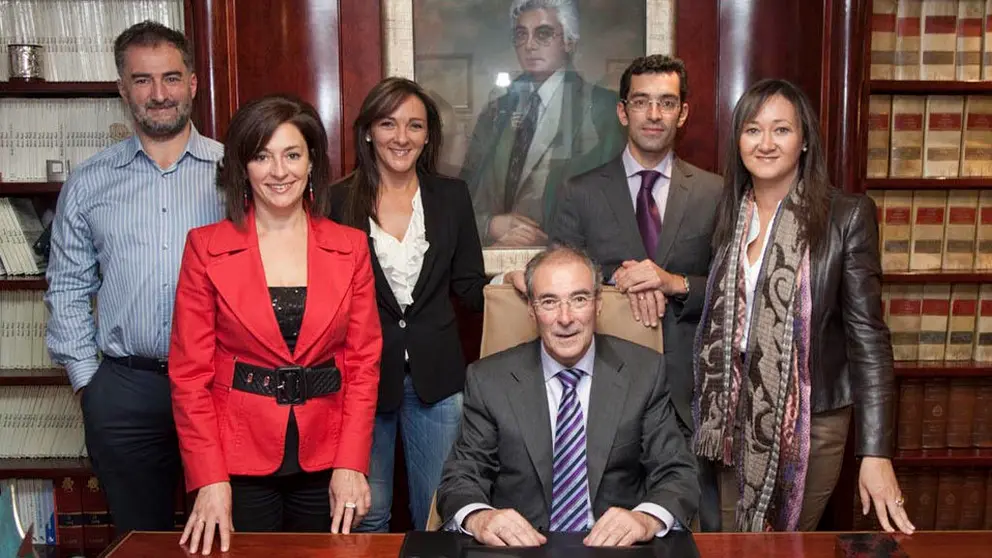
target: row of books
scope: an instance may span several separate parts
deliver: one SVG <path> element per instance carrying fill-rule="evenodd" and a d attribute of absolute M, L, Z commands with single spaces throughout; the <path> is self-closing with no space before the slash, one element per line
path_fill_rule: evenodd
<path fill-rule="evenodd" d="M 932 95 L 928 96 L 908 95 L 872 95 L 869 100 L 868 136 L 866 178 L 974 177 L 979 176 L 992 176 L 992 95 Z"/>
<path fill-rule="evenodd" d="M 42 273 L 45 268 L 44 257 L 34 249 L 44 232 L 44 228 L 30 200 L 25 198 L 0 198 L 0 275 L 34 275 Z"/>
<path fill-rule="evenodd" d="M 131 135 L 131 126 L 126 107 L 120 99 L 10 99 L 0 103 L 0 170 L 5 181 L 44 181 L 48 180 L 46 162 L 50 160 L 67 161 L 70 168 L 84 161 L 99 151 Z"/>
<path fill-rule="evenodd" d="M 878 210 L 879 235 L 882 269 L 886 272 L 917 271 L 968 271 L 992 269 L 992 190 L 869 190 L 868 195 L 874 199 Z"/>
<path fill-rule="evenodd" d="M 905 511 L 917 530 L 992 530 L 992 468 L 900 468 L 895 471 L 904 500 Z M 855 487 L 853 531 L 877 531 L 881 530 L 873 508 L 867 516 L 862 515 L 862 505 L 859 492 Z"/>
<path fill-rule="evenodd" d="M 48 312 L 44 302 L 44 291 L 13 290 L 0 292 L 0 376 L 4 375 L 3 371 L 8 369 L 27 370 L 35 369 L 40 370 L 52 369 L 54 365 L 46 348 L 45 339 L 47 328 Z"/>
<path fill-rule="evenodd" d="M 12 505 L 12 518 L 20 538 L 25 537 L 29 531 L 33 534 L 33 544 L 46 545 L 57 545 L 55 510 L 54 487 L 52 481 L 47 479 L 7 479 L 0 481 L 0 505 Z"/>
<path fill-rule="evenodd" d="M 992 79 L 992 17 L 992 0 L 872 0 L 870 71 L 870 79 L 889 80 L 967 80 Z"/>
<path fill-rule="evenodd" d="M 83 419 L 79 402 L 71 387 L 67 386 L 0 386 L 0 458 L 77 458 L 86 456 Z"/>
<path fill-rule="evenodd" d="M 960 448 L 992 448 L 992 377 L 980 378 L 905 378 L 900 380 L 898 403 L 897 446 L 898 450 L 908 450 Z"/>
<path fill-rule="evenodd" d="M 113 52 L 113 42 L 117 35 L 132 24 L 148 19 L 155 20 L 180 31 L 184 28 L 183 0 L 0 0 L 0 35 L 9 43 L 24 43 L 41 45 L 44 50 L 43 56 L 44 76 L 47 81 L 114 81 L 117 77 Z M 6 64 L 0 64 L 0 79 L 8 80 L 9 70 Z"/>
<path fill-rule="evenodd" d="M 963 283 L 955 284 L 899 285 L 883 285 L 883 311 L 891 336 L 893 356 L 896 361 L 992 361 L 992 284 L 981 285 Z"/>

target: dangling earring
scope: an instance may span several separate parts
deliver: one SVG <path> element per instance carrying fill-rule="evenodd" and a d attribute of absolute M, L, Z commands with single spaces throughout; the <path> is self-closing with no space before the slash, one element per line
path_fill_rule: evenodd
<path fill-rule="evenodd" d="M 806 152 L 808 148 L 808 146 L 804 145 L 802 149 L 803 152 Z"/>
<path fill-rule="evenodd" d="M 366 134 L 365 139 L 366 142 L 370 143 L 372 140 L 370 135 L 368 134 Z"/>
<path fill-rule="evenodd" d="M 312 181 L 308 181 L 308 191 L 309 201 L 311 205 L 312 206 L 314 202 L 314 189 L 312 183 Z"/>
<path fill-rule="evenodd" d="M 246 188 L 244 191 L 244 209 L 246 212 L 249 210 L 250 206 L 248 190 Z"/>

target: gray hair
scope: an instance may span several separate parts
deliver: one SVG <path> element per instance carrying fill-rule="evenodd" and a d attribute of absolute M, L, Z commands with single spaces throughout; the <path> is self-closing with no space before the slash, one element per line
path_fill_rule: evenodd
<path fill-rule="evenodd" d="M 511 28 L 515 27 L 518 17 L 524 12 L 539 9 L 555 10 L 558 20 L 562 27 L 565 40 L 574 43 L 578 42 L 580 36 L 579 29 L 579 14 L 575 0 L 514 0 L 510 8 L 510 18 Z"/>
<path fill-rule="evenodd" d="M 528 301 L 534 301 L 533 278 L 540 266 L 551 261 L 580 261 L 588 267 L 593 277 L 594 289 L 594 294 L 598 297 L 600 293 L 603 278 L 600 266 L 582 249 L 562 243 L 553 242 L 547 248 L 536 255 L 527 263 L 524 273 Z"/>

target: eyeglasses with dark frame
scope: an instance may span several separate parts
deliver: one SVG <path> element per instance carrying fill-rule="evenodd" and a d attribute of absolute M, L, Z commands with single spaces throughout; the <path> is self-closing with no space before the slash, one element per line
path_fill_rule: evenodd
<path fill-rule="evenodd" d="M 623 102 L 628 109 L 633 112 L 645 112 L 653 105 L 658 107 L 663 114 L 672 114 L 678 112 L 681 107 L 681 102 L 677 96 L 667 95 L 659 99 L 642 96 L 623 100 Z"/>
<path fill-rule="evenodd" d="M 525 45 L 531 37 L 532 37 L 537 44 L 545 47 L 550 45 L 555 38 L 562 35 L 553 26 L 547 25 L 540 25 L 534 29 L 533 35 L 526 27 L 519 26 L 514 29 L 512 36 L 512 41 L 515 47 L 519 47 Z"/>

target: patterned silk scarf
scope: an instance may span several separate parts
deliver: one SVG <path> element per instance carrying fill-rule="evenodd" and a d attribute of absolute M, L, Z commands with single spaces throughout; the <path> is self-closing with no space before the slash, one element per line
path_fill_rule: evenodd
<path fill-rule="evenodd" d="M 808 359 L 811 315 L 810 269 L 808 239 L 801 237 L 798 215 L 803 187 L 802 181 L 795 186 L 779 208 L 759 272 L 752 308 L 746 357 L 740 351 L 745 319 L 745 277 L 747 232 L 756 208 L 751 190 L 742 199 L 732 242 L 718 251 L 707 285 L 706 300 L 694 347 L 695 394 L 693 411 L 696 428 L 692 446 L 697 454 L 736 469 L 740 494 L 736 510 L 736 529 L 742 531 L 790 531 L 798 528 L 808 465 L 811 409 Z"/>

